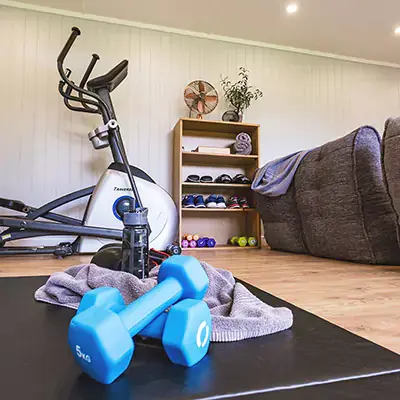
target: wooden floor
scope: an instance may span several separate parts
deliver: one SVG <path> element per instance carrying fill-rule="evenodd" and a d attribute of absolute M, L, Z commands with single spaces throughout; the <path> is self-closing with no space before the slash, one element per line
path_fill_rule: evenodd
<path fill-rule="evenodd" d="M 190 252 L 200 259 L 208 262 L 216 267 L 228 269 L 236 276 L 271 293 L 361 336 L 371 340 L 400 354 L 400 267 L 376 266 L 368 266 L 322 259 L 306 256 L 274 252 L 267 249 L 246 251 Z M 87 262 L 91 257 L 77 256 L 58 261 L 52 257 L 4 257 L 0 259 L 0 277 L 15 276 L 46 275 L 61 270 L 71 265 Z"/>

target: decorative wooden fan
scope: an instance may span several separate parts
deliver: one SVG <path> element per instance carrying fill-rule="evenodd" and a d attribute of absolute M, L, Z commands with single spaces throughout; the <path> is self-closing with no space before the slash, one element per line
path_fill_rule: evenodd
<path fill-rule="evenodd" d="M 218 103 L 218 94 L 216 90 L 210 83 L 201 80 L 197 80 L 188 84 L 185 89 L 184 94 L 184 99 L 190 111 L 189 117 L 191 117 L 192 112 L 196 114 L 197 118 L 202 119 L 203 115 L 211 113 L 216 107 Z"/>

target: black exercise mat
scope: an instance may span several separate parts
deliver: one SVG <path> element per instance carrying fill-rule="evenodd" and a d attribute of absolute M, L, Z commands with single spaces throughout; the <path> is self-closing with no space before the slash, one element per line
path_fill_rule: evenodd
<path fill-rule="evenodd" d="M 312 400 L 378 400 L 382 399 L 387 400 L 398 400 L 400 397 L 400 372 L 392 374 L 367 378 L 312 386 L 289 390 L 283 390 L 276 392 L 262 393 L 252 396 L 245 396 L 251 400 L 299 400 L 303 399 Z"/>
<path fill-rule="evenodd" d="M 0 279 L 0 311 L 3 318 L 0 331 L 0 380 L 2 399 L 61 399 L 120 399 L 135 398 L 146 399 L 169 398 L 180 399 L 213 397 L 217 398 L 257 392 L 265 389 L 305 384 L 320 381 L 400 369 L 400 356 L 359 337 L 249 285 L 249 289 L 266 303 L 276 306 L 287 306 L 293 310 L 295 323 L 293 329 L 274 335 L 230 344 L 212 344 L 209 356 L 193 368 L 185 368 L 171 364 L 164 355 L 161 347 L 151 342 L 137 343 L 134 360 L 126 373 L 112 385 L 104 386 L 83 375 L 75 364 L 67 344 L 67 332 L 69 321 L 74 314 L 72 310 L 36 302 L 33 297 L 34 290 L 45 282 L 46 277 Z"/>

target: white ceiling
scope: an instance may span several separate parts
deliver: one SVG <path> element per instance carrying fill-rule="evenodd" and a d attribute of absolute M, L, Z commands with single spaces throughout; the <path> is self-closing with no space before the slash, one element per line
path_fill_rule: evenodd
<path fill-rule="evenodd" d="M 400 25 L 400 0 L 297 0 L 299 11 L 293 15 L 287 15 L 286 6 L 290 0 L 220 0 L 198 1 L 176 0 L 21 0 L 26 3 L 107 17 L 158 25 L 243 39 L 361 58 L 366 59 L 400 64 L 400 36 L 394 36 L 394 26 Z"/>

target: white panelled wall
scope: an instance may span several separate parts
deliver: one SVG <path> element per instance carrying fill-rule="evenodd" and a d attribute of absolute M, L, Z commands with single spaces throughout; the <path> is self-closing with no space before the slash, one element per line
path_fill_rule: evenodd
<path fill-rule="evenodd" d="M 200 78 L 209 81 L 222 93 L 219 82 L 221 73 L 234 79 L 239 66 L 244 66 L 251 71 L 251 81 L 264 92 L 264 98 L 254 103 L 245 115 L 246 121 L 261 124 L 261 146 L 262 162 L 301 149 L 316 146 L 345 134 L 362 124 L 375 125 L 381 132 L 386 117 L 400 113 L 400 99 L 399 92 L 400 70 L 274 50 L 266 48 L 237 44 L 66 17 L 5 7 L 0 7 L 0 111 L 1 115 L 0 146 L 0 196 L 21 199 L 33 205 L 38 205 L 70 191 L 94 184 L 101 173 L 110 162 L 110 150 L 94 151 L 86 134 L 101 122 L 98 116 L 74 113 L 66 109 L 57 90 L 58 80 L 56 59 L 74 24 L 83 30 L 65 63 L 73 70 L 73 77 L 78 83 L 93 52 L 102 56 L 93 74 L 103 74 L 124 58 L 130 61 L 128 78 L 113 94 L 116 111 L 131 162 L 145 170 L 162 186 L 171 192 L 172 186 L 172 129 L 179 117 L 189 115 L 183 100 L 183 89 L 189 81 Z M 218 109 L 210 115 L 210 119 L 219 119 L 226 106 L 222 97 Z M 80 215 L 79 208 L 67 210 L 70 215 Z"/>

